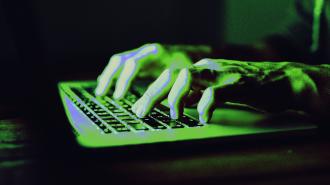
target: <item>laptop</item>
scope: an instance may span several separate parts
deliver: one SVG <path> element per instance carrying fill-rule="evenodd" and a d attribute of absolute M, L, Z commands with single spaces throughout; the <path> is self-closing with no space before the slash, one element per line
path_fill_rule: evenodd
<path fill-rule="evenodd" d="M 238 105 L 234 106 L 229 105 L 215 110 L 213 117 L 208 124 L 203 124 L 198 121 L 198 115 L 196 110 L 188 108 L 184 110 L 184 114 L 177 120 L 170 119 L 169 110 L 165 101 L 158 105 L 144 118 L 139 118 L 132 112 L 131 107 L 143 93 L 147 86 L 145 82 L 136 83 L 130 92 L 121 100 L 115 100 L 110 96 L 95 97 L 94 92 L 96 85 L 96 81 L 71 81 L 69 82 L 59 82 L 58 88 L 65 111 L 73 131 L 80 146 L 88 148 L 121 147 L 126 146 L 188 141 L 194 141 L 214 139 L 221 140 L 231 138 L 240 138 L 243 136 L 262 136 L 271 134 L 306 133 L 310 133 L 316 130 L 317 126 L 299 119 L 295 121 L 291 119 L 280 119 L 279 124 L 267 124 L 267 120 L 268 115 L 264 113 Z"/>

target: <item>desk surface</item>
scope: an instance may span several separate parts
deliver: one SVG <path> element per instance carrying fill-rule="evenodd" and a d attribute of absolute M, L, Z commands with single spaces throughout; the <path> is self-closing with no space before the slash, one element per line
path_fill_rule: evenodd
<path fill-rule="evenodd" d="M 193 152 L 187 155 L 170 155 L 173 151 L 166 151 L 159 157 L 148 158 L 144 157 L 143 151 L 140 152 L 141 158 L 138 156 L 131 160 L 122 158 L 117 160 L 96 160 L 89 158 L 74 160 L 56 154 L 47 156 L 47 148 L 41 148 L 37 141 L 38 137 L 33 137 L 28 121 L 17 117 L 5 116 L 0 121 L 0 184 L 60 184 L 67 182 L 77 184 L 92 184 L 104 182 L 111 183 L 115 182 L 141 184 L 178 184 L 187 183 L 191 184 L 212 183 L 218 184 L 222 182 L 230 184 L 329 184 L 330 180 L 330 156 L 329 141 L 327 137 L 315 138 L 301 142 L 293 142 L 271 143 L 267 145 L 255 145 L 251 144 L 247 146 L 230 147 L 222 149 L 216 148 L 203 152 Z M 96 155 L 91 158 L 98 158 Z"/>

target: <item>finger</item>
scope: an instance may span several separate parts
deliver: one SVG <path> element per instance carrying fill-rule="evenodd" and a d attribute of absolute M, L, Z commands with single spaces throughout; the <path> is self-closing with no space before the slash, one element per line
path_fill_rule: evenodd
<path fill-rule="evenodd" d="M 191 83 L 191 76 L 189 70 L 186 68 L 185 68 L 181 70 L 173 86 L 170 91 L 170 92 L 168 96 L 168 102 L 170 109 L 170 115 L 172 119 L 178 119 L 183 110 L 183 104 L 182 99 L 186 96 L 188 95 L 190 89 Z"/>
<path fill-rule="evenodd" d="M 137 110 L 139 104 L 140 106 L 141 101 L 142 102 L 141 98 L 139 99 L 132 105 L 131 109 L 134 114 Z"/>
<path fill-rule="evenodd" d="M 139 60 L 147 58 L 151 58 L 153 56 L 157 55 L 162 54 L 163 50 L 162 46 L 159 44 L 147 44 L 137 49 L 136 55 L 133 57 L 137 60 Z"/>
<path fill-rule="evenodd" d="M 197 110 L 199 114 L 199 118 L 200 122 L 205 124 L 206 123 L 209 121 L 212 115 L 215 105 L 214 91 L 213 87 L 208 87 L 204 92 L 198 104 L 197 109 Z"/>
<path fill-rule="evenodd" d="M 136 102 L 139 102 L 139 104 L 135 103 L 133 106 L 135 107 L 135 111 L 134 113 L 139 117 L 144 117 L 151 109 L 156 103 L 164 99 L 164 96 L 168 93 L 173 82 L 172 82 L 173 77 L 172 76 L 173 74 L 171 70 L 167 69 L 157 78 L 155 82 L 153 82 L 141 98 Z"/>
<path fill-rule="evenodd" d="M 134 54 L 129 59 L 125 61 L 124 68 L 120 75 L 120 76 L 116 84 L 115 92 L 114 93 L 114 97 L 115 99 L 119 99 L 123 97 L 126 93 L 130 87 L 131 85 L 132 80 L 134 79 L 137 74 L 139 70 L 139 66 L 142 66 L 144 61 L 148 61 L 152 60 L 153 57 L 158 54 L 161 53 L 162 47 L 158 44 L 147 44 L 139 48 L 129 52 Z"/>
<path fill-rule="evenodd" d="M 154 56 L 163 52 L 163 49 L 160 44 L 147 44 L 139 48 L 120 54 L 115 55 L 110 59 L 109 63 L 106 67 L 103 72 L 99 77 L 97 86 L 95 90 L 95 94 L 99 96 L 106 94 L 110 88 L 113 82 L 115 76 L 121 68 L 125 62 L 125 60 L 129 60 L 130 58 L 134 58 L 136 61 L 143 60 L 147 59 L 148 57 L 151 58 Z M 129 86 L 124 86 L 127 87 Z"/>
<path fill-rule="evenodd" d="M 108 65 L 106 67 L 102 73 L 98 78 L 97 86 L 95 90 L 95 95 L 100 96 L 105 95 L 108 91 L 111 86 L 113 79 L 113 78 L 115 75 L 120 69 L 123 64 L 124 58 L 122 55 L 114 55 L 110 60 Z"/>
<path fill-rule="evenodd" d="M 132 80 L 136 75 L 138 70 L 137 69 L 137 62 L 134 57 L 132 58 L 131 58 L 126 61 L 125 62 L 123 69 L 116 83 L 116 86 L 115 91 L 113 96 L 115 99 L 119 99 L 123 97 L 128 90 L 131 84 Z"/>

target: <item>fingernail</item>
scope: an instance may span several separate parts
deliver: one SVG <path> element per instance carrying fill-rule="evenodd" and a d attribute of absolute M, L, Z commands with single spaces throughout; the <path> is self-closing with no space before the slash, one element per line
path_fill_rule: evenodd
<path fill-rule="evenodd" d="M 137 110 L 136 106 L 133 105 L 131 108 L 132 113 L 136 114 L 136 110 Z"/>
<path fill-rule="evenodd" d="M 199 120 L 202 124 L 206 124 L 207 122 L 202 115 L 199 115 Z"/>
<path fill-rule="evenodd" d="M 103 91 L 98 87 L 94 90 L 94 94 L 97 96 L 101 96 L 103 93 Z"/>
<path fill-rule="evenodd" d="M 116 90 L 115 91 L 113 95 L 113 98 L 116 99 L 120 99 L 122 95 L 121 93 Z"/>
<path fill-rule="evenodd" d="M 139 106 L 139 104 L 140 106 L 143 101 L 142 97 L 138 99 L 132 106 L 132 110 L 134 113 L 138 110 Z"/>
<path fill-rule="evenodd" d="M 174 109 L 170 109 L 170 115 L 172 119 L 178 119 L 178 115 L 176 113 Z"/>
<path fill-rule="evenodd" d="M 132 105 L 131 108 L 132 112 L 135 113 L 136 112 L 137 104 L 136 103 Z"/>
<path fill-rule="evenodd" d="M 143 116 L 143 110 L 142 109 L 144 108 L 138 108 L 136 112 L 137 117 L 142 118 Z"/>

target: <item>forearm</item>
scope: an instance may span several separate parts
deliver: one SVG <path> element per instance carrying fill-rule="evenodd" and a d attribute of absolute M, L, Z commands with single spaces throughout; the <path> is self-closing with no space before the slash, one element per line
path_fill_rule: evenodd
<path fill-rule="evenodd" d="M 318 94 L 318 100 L 319 100 L 317 109 L 314 110 L 319 112 L 320 115 L 329 117 L 330 115 L 327 115 L 327 113 L 330 109 L 330 65 L 328 64 L 323 64 L 321 65 L 314 66 L 306 73 L 308 73 L 315 83 L 317 88 Z"/>
<path fill-rule="evenodd" d="M 308 65 L 300 63 L 290 63 L 288 68 L 286 70 L 290 80 L 289 79 L 290 84 L 293 94 L 295 104 L 297 109 L 302 110 L 310 114 L 317 122 L 317 123 L 321 125 L 330 120 L 330 115 L 327 113 L 330 109 L 330 65 L 326 64 L 318 65 Z"/>

